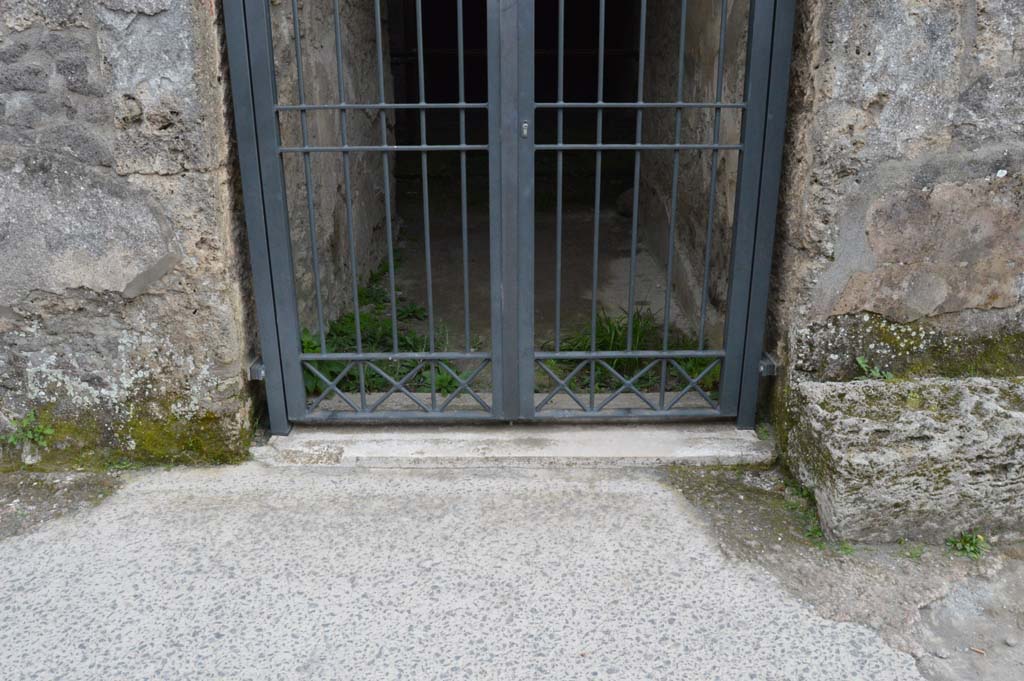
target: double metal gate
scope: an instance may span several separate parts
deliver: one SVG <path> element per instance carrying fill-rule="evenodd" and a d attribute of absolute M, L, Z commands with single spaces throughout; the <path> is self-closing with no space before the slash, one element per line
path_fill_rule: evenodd
<path fill-rule="evenodd" d="M 300 25 L 300 2 L 226 0 L 224 7 L 239 157 L 271 429 L 285 433 L 292 423 L 322 422 L 544 420 L 729 418 L 752 428 L 758 391 L 786 107 L 794 0 L 716 0 L 700 3 L 717 11 L 711 43 L 718 48 L 704 101 L 684 101 L 687 49 L 687 0 L 674 0 L 678 44 L 674 96 L 646 102 L 644 80 L 656 68 L 648 49 L 649 0 L 622 3 L 635 26 L 609 25 L 606 0 L 594 0 L 585 18 L 596 24 L 596 50 L 577 50 L 565 41 L 582 3 L 526 0 L 480 0 L 484 32 L 469 37 L 483 49 L 467 48 L 464 0 L 437 2 L 382 0 L 304 0 L 303 7 L 320 2 L 325 10 L 316 26 Z M 689 154 L 702 154 L 710 163 L 706 228 L 698 255 L 687 334 L 678 331 L 672 311 L 678 294 L 681 213 Z M 433 72 L 425 67 L 424 13 L 451 3 L 457 24 L 453 53 L 456 97 L 445 102 L 428 97 Z M 721 332 L 716 343 L 707 337 L 716 202 L 732 185 L 721 178 L 727 152 L 734 154 L 736 175 L 729 224 Z M 409 258 L 398 252 L 400 198 L 396 198 L 397 169 L 418 158 L 420 177 L 415 189 L 418 211 L 411 239 L 425 287 L 415 302 L 396 283 Z M 663 236 L 641 237 L 648 221 L 641 206 L 642 158 L 662 153 L 668 204 Z M 625 278 L 621 315 L 607 314 L 598 298 L 608 274 L 601 269 L 608 220 L 620 221 Z M 567 207 L 566 163 L 585 156 L 593 201 L 585 237 L 574 242 Z M 327 100 L 309 96 L 311 72 L 303 73 L 305 41 L 318 30 L 326 32 L 314 49 L 334 51 L 336 88 Z M 745 3 L 741 99 L 724 98 L 728 18 Z M 636 290 L 644 237 L 661 244 L 657 313 L 652 315 Z M 622 217 L 610 217 L 603 165 L 615 154 L 631 156 L 632 193 L 622 193 Z M 567 282 L 580 274 L 565 269 L 589 254 L 587 305 L 570 312 L 587 316 L 570 338 L 566 331 Z M 606 97 L 606 63 L 612 56 L 636 65 L 632 97 Z M 326 157 L 338 168 L 336 224 L 325 226 L 317 192 Z M 566 58 L 596 62 L 596 90 L 583 99 L 566 97 L 581 72 L 567 74 Z M 537 331 L 540 241 L 554 265 L 543 273 L 553 291 L 544 334 Z M 486 75 L 485 98 L 467 102 L 466 75 L 468 58 L 478 59 Z M 377 74 L 366 82 L 352 82 L 355 28 Z M 429 141 L 427 116 L 457 115 L 456 139 Z M 438 310 L 451 299 L 461 301 L 460 335 L 453 343 Z M 610 119 L 625 112 L 636 122 L 628 141 L 606 137 Z M 431 244 L 442 222 L 461 227 L 459 250 Z M 314 140 L 315 115 L 337 116 L 337 141 Z M 470 302 L 487 288 L 489 311 L 483 332 L 473 328 Z M 337 231 L 336 278 L 325 275 L 324 230 Z M 689 112 L 705 113 L 710 139 L 686 139 Z M 397 17 L 415 28 L 406 52 L 387 36 Z M 670 135 L 645 139 L 644 120 L 668 113 Z M 431 195 L 458 178 L 457 201 L 431 206 Z M 375 139 L 352 140 L 355 116 L 372 121 Z M 583 142 L 566 120 L 585 113 L 594 125 Z M 442 152 L 457 160 L 439 181 L 429 169 Z M 390 88 L 411 73 L 413 95 L 400 102 Z M 487 203 L 483 210 L 467 196 L 485 174 Z M 486 241 L 487 263 L 471 263 L 472 239 Z M 535 87 L 538 77 L 554 82 L 554 96 L 541 102 Z M 724 140 L 723 117 L 737 116 L 738 139 Z M 614 52 L 605 39 L 626 32 L 632 47 Z M 380 224 L 376 237 L 358 224 L 368 209 Z M 370 181 L 378 208 L 365 209 L 366 192 L 353 184 Z M 438 266 L 461 269 L 441 286 L 434 280 Z M 551 50 L 535 45 L 537 35 L 553 36 Z M 290 23 L 272 16 L 276 8 L 290 9 Z M 287 66 L 290 95 L 283 99 L 281 82 Z M 346 27 L 346 18 L 359 15 L 360 27 Z M 549 212 L 538 220 L 538 201 Z M 398 73 L 403 56 L 412 67 Z"/>

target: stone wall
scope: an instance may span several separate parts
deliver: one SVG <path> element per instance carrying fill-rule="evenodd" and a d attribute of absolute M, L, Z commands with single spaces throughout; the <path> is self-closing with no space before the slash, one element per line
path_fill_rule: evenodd
<path fill-rule="evenodd" d="M 321 301 L 326 322 L 352 307 L 352 279 L 343 160 L 341 153 L 310 153 L 309 160 Z M 383 162 L 380 153 L 349 153 L 352 220 L 359 280 L 364 283 L 380 264 L 386 248 Z M 309 0 L 298 4 L 305 103 L 328 104 L 340 102 L 333 0 Z M 373 0 L 340 3 L 343 78 L 346 103 L 374 103 L 380 100 L 377 69 L 374 9 Z M 284 165 L 300 321 L 305 328 L 315 329 L 317 314 L 305 162 L 301 154 L 286 154 Z M 278 97 L 281 104 L 299 104 L 293 16 L 290 2 L 271 3 Z M 306 114 L 306 132 L 309 146 L 341 146 L 342 119 L 337 110 L 318 110 Z M 381 145 L 380 124 L 377 111 L 355 110 L 346 114 L 348 145 Z M 302 146 L 302 122 L 298 111 L 280 115 L 282 141 L 285 146 Z M 388 48 L 384 40 L 385 100 L 393 102 Z M 387 121 L 389 139 L 393 144 L 393 115 Z M 382 22 L 387 20 L 387 3 L 382 3 Z M 391 197 L 395 196 L 393 171 L 388 179 L 392 184 Z"/>
<path fill-rule="evenodd" d="M 800 3 L 771 312 L 775 343 L 792 378 L 842 379 L 857 373 L 856 356 L 897 371 L 913 363 L 925 349 L 936 353 L 933 366 L 942 367 L 938 349 L 1024 333 L 1024 5 L 1014 0 L 946 0 L 932 4 L 909 0 L 877 0 L 867 3 L 814 0 Z"/>
<path fill-rule="evenodd" d="M 127 451 L 156 459 L 201 453 L 215 459 L 241 451 L 250 418 L 245 370 L 254 339 L 246 312 L 247 265 L 231 148 L 219 4 L 203 0 L 0 0 L 0 257 L 0 430 L 32 408 L 55 429 L 56 448 L 67 445 L 76 458 Z"/>
<path fill-rule="evenodd" d="M 770 314 L 771 343 L 784 365 L 773 404 L 782 447 L 792 470 L 818 494 L 823 526 L 831 536 L 869 540 L 908 537 L 936 540 L 970 528 L 1008 530 L 1024 522 L 1019 499 L 1024 405 L 1019 396 L 1024 363 L 1024 5 L 1017 0 L 870 1 L 810 0 L 799 3 L 789 121 Z M 850 383 L 866 372 L 877 379 Z"/>
<path fill-rule="evenodd" d="M 686 150 L 680 153 L 677 215 L 673 248 L 673 289 L 683 315 L 680 327 L 695 333 L 701 308 L 711 191 L 712 155 L 709 151 Z M 739 153 L 725 150 L 718 155 L 714 213 L 712 218 L 708 276 L 708 324 L 705 333 L 715 346 L 721 344 L 728 287 L 729 264 Z M 722 18 L 719 0 L 695 0 L 687 4 L 682 101 L 693 102 L 715 102 Z M 657 0 L 649 3 L 648 39 L 645 69 L 645 101 L 675 101 L 677 95 L 680 13 L 680 3 L 669 0 Z M 644 237 L 660 255 L 667 253 L 672 194 L 673 152 L 645 152 L 642 164 L 640 214 Z M 743 94 L 749 0 L 730 0 L 727 10 L 722 101 L 732 103 L 743 101 Z M 685 109 L 680 116 L 680 142 L 685 143 L 711 143 L 714 138 L 715 116 L 713 109 Z M 675 111 L 655 108 L 644 113 L 644 142 L 672 143 L 675 136 Z M 737 110 L 723 109 L 719 123 L 720 142 L 733 145 L 740 141 L 741 118 Z"/>

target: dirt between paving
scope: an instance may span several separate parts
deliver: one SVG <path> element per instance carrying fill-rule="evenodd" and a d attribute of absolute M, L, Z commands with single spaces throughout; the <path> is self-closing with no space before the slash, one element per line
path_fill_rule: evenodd
<path fill-rule="evenodd" d="M 722 551 L 730 558 L 756 564 L 775 576 L 786 589 L 812 606 L 820 615 L 834 620 L 862 623 L 878 630 L 891 646 L 912 654 L 923 677 L 935 681 L 1019 681 L 1024 678 L 1024 544 L 1002 544 L 997 536 L 988 537 L 993 549 L 978 561 L 952 554 L 946 547 L 907 543 L 891 545 L 838 544 L 826 542 L 821 535 L 809 493 L 787 479 L 779 469 L 673 467 L 667 471 L 667 480 L 702 512 Z"/>
<path fill-rule="evenodd" d="M 42 472 L 15 471 L 0 474 L 0 540 L 30 531 L 45 522 L 93 506 L 109 496 L 120 486 L 120 475 L 109 472 Z"/>

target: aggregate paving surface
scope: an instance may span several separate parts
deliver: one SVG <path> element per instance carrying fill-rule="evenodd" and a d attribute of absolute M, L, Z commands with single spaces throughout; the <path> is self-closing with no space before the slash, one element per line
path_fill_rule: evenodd
<path fill-rule="evenodd" d="M 989 536 L 993 546 L 979 561 L 953 554 L 947 547 L 905 541 L 895 544 L 851 544 L 828 541 L 823 537 L 807 493 L 786 479 L 778 468 L 695 467 L 675 466 L 668 473 L 672 485 L 699 510 L 725 556 L 768 570 L 786 590 L 812 605 L 816 613 L 830 620 L 863 623 L 880 632 L 887 644 L 912 655 L 922 676 L 929 681 L 1022 681 L 1024 671 L 1024 545 Z"/>
<path fill-rule="evenodd" d="M 658 471 L 599 469 L 511 470 L 347 470 L 249 465 L 136 473 L 107 502 L 0 542 L 0 632 L 0 667 L 4 679 L 585 679 L 844 679 L 921 679 L 913 657 L 888 646 L 877 631 L 862 624 L 825 619 L 757 563 L 725 557 L 705 518 Z"/>

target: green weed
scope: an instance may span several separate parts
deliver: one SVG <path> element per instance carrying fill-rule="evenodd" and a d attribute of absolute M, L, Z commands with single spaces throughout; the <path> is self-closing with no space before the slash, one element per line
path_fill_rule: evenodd
<path fill-rule="evenodd" d="M 559 350 L 569 352 L 651 350 L 660 350 L 662 345 L 662 322 L 647 306 L 637 306 L 632 315 L 632 344 L 628 343 L 630 316 L 626 310 L 615 316 L 603 308 L 598 310 L 593 330 L 588 323 L 562 337 Z M 653 364 L 649 358 L 618 358 L 606 360 L 607 367 L 597 363 L 593 370 L 595 389 L 601 391 L 614 391 L 623 384 L 616 374 L 630 380 L 646 368 L 644 373 L 633 382 L 638 390 L 654 390 L 660 388 L 661 376 L 660 361 Z M 684 371 L 694 380 L 715 360 L 689 357 L 677 360 Z M 697 384 L 708 393 L 716 391 L 720 377 L 720 367 L 715 365 Z M 674 331 L 670 337 L 670 347 L 675 350 L 696 349 L 698 343 Z M 547 365 L 558 375 L 566 376 L 579 365 L 578 361 L 550 360 Z M 585 368 L 578 371 L 569 385 L 575 390 L 589 389 L 591 377 L 590 369 Z M 666 388 L 678 391 L 687 384 L 669 364 Z M 547 343 L 548 349 L 553 349 L 553 343 Z"/>
<path fill-rule="evenodd" d="M 415 303 L 405 303 L 398 306 L 396 312 L 398 319 L 402 321 L 413 320 L 423 320 L 427 318 L 427 310 L 422 306 Z"/>
<path fill-rule="evenodd" d="M 428 336 L 410 327 L 410 323 L 426 319 L 426 309 L 415 302 L 403 300 L 401 294 L 397 294 L 395 313 L 398 323 L 396 329 L 391 316 L 391 296 L 384 284 L 385 269 L 373 273 L 366 286 L 360 288 L 360 313 L 348 312 L 328 323 L 324 333 L 323 347 L 318 333 L 307 328 L 301 331 L 302 352 L 307 354 L 336 353 L 393 353 L 396 348 L 399 353 L 427 352 L 431 349 Z M 336 384 L 339 390 L 347 394 L 359 393 L 361 385 L 368 392 L 387 392 L 395 386 L 384 374 L 398 382 L 411 372 L 417 371 L 403 386 L 411 392 L 430 392 L 431 363 L 421 366 L 418 360 L 385 360 L 356 364 L 341 360 L 314 360 L 309 362 L 324 379 L 305 366 L 303 374 L 304 387 L 308 395 L 318 395 L 329 388 L 328 381 L 333 381 L 344 371 L 344 375 Z M 445 396 L 458 389 L 458 380 L 436 362 L 434 368 L 437 392 Z M 435 326 L 434 351 L 445 352 L 450 344 L 447 326 L 438 322 Z M 458 374 L 465 381 L 469 372 Z"/>
<path fill-rule="evenodd" d="M 14 419 L 12 423 L 14 430 L 2 436 L 2 441 L 12 446 L 20 446 L 25 443 L 31 443 L 43 448 L 48 447 L 50 438 L 55 434 L 54 428 L 39 421 L 37 413 L 33 410 L 20 419 Z"/>
<path fill-rule="evenodd" d="M 984 536 L 971 530 L 959 534 L 946 540 L 946 546 L 955 554 L 974 560 L 978 560 L 986 553 L 990 550 L 990 546 Z"/>
<path fill-rule="evenodd" d="M 883 369 L 880 366 L 871 364 L 867 358 L 859 355 L 856 359 L 857 364 L 863 374 L 859 378 L 863 380 L 866 379 L 889 380 L 893 379 L 895 375 L 891 372 Z"/>
<path fill-rule="evenodd" d="M 901 555 L 912 560 L 917 561 L 922 558 L 926 551 L 925 547 L 920 544 L 910 544 L 906 538 L 900 538 L 897 542 L 898 545 L 908 547 L 902 551 Z"/>
<path fill-rule="evenodd" d="M 797 515 L 804 529 L 803 534 L 810 544 L 821 551 L 830 550 L 837 554 L 846 556 L 851 555 L 855 552 L 855 547 L 846 541 L 834 542 L 829 542 L 826 538 L 817 513 L 814 491 L 791 479 L 784 480 L 786 500 L 783 505 L 787 510 Z"/>

